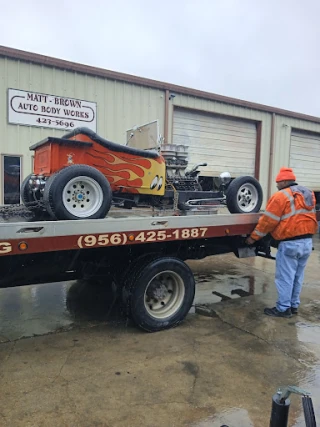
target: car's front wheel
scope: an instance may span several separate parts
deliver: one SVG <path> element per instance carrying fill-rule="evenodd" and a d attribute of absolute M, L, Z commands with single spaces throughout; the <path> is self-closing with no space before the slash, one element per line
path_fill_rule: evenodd
<path fill-rule="evenodd" d="M 263 193 L 262 188 L 259 182 L 254 178 L 250 176 L 243 176 L 233 180 L 230 184 L 227 190 L 226 197 L 226 201 L 228 209 L 232 213 L 255 213 L 259 212 L 263 201 Z"/>

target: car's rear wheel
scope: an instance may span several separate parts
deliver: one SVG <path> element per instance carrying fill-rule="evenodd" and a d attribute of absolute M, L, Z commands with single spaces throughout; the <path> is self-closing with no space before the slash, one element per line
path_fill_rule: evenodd
<path fill-rule="evenodd" d="M 28 207 L 28 205 L 32 200 L 32 196 L 29 184 L 29 180 L 31 176 L 31 174 L 29 174 L 23 181 L 21 185 L 20 192 L 21 198 L 24 205 Z"/>
<path fill-rule="evenodd" d="M 45 212 L 44 207 L 43 207 L 41 198 L 40 191 L 34 192 L 30 189 L 30 186 L 29 181 L 32 175 L 33 174 L 29 174 L 24 180 L 21 185 L 20 192 L 21 199 L 24 205 L 37 216 L 43 216 Z"/>
<path fill-rule="evenodd" d="M 102 173 L 96 169 L 86 165 L 72 165 L 61 170 L 49 178 L 46 184 L 43 197 L 46 208 L 52 217 L 60 220 L 67 219 L 91 219 L 104 218 L 107 214 L 111 206 L 112 196 L 111 188 L 109 183 Z"/>

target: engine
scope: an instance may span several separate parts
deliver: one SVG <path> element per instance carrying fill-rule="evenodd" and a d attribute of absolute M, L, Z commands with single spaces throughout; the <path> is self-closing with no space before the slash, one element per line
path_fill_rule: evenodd
<path fill-rule="evenodd" d="M 168 190 L 172 189 L 172 185 L 178 191 L 201 191 L 201 187 L 196 176 L 189 174 L 185 171 L 188 166 L 188 147 L 184 145 L 170 144 L 163 144 L 161 148 L 161 154 L 164 158 L 166 163 L 166 175 L 167 188 Z"/>

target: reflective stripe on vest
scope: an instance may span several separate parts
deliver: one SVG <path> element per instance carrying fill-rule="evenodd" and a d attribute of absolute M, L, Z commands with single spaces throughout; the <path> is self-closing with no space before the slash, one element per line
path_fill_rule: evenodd
<path fill-rule="evenodd" d="M 281 218 L 278 216 L 277 216 L 274 214 L 268 211 L 265 211 L 264 214 L 265 215 L 279 222 Z"/>
<path fill-rule="evenodd" d="M 267 233 L 263 233 L 255 229 L 254 232 L 254 234 L 255 232 L 258 236 L 263 237 L 267 235 Z"/>
<path fill-rule="evenodd" d="M 293 196 L 285 189 L 281 190 L 280 191 L 289 199 L 290 203 L 291 212 L 282 216 L 280 219 L 283 220 L 298 214 L 306 214 L 315 213 L 315 208 L 311 209 L 312 210 L 302 209 L 296 210 Z"/>

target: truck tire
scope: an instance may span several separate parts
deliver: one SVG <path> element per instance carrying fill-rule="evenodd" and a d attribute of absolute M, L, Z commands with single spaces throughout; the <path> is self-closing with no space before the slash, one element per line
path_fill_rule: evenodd
<path fill-rule="evenodd" d="M 109 277 L 102 278 L 78 279 L 71 285 L 67 292 L 66 299 L 66 307 L 70 314 L 75 318 L 79 318 L 81 319 L 86 318 L 89 320 L 109 320 L 111 312 L 114 311 L 117 297 Z"/>
<path fill-rule="evenodd" d="M 262 188 L 259 182 L 254 178 L 250 176 L 243 176 L 233 180 L 230 184 L 227 190 L 226 197 L 226 202 L 230 213 L 255 213 L 259 212 L 263 201 L 263 193 Z"/>
<path fill-rule="evenodd" d="M 155 332 L 174 327 L 183 321 L 190 309 L 194 300 L 195 288 L 195 282 L 193 274 L 189 267 L 185 263 L 178 258 L 159 256 L 155 258 L 146 258 L 137 263 L 133 263 L 131 273 L 127 275 L 128 279 L 124 285 L 124 300 L 128 315 L 132 318 L 136 325 L 142 329 L 149 332 Z"/>
<path fill-rule="evenodd" d="M 121 298 L 124 314 L 129 318 L 131 318 L 130 299 L 131 283 L 135 278 L 141 266 L 157 259 L 161 258 L 163 255 L 158 252 L 149 253 L 143 254 L 137 257 L 132 259 L 129 264 L 121 268 L 116 275 L 116 283 L 118 290 L 118 294 Z"/>
<path fill-rule="evenodd" d="M 109 183 L 103 174 L 95 168 L 85 165 L 72 165 L 65 168 L 52 175 L 47 181 L 45 186 L 43 198 L 45 207 L 52 218 L 60 220 L 94 219 L 103 218 L 106 216 L 111 206 L 112 198 L 112 191 Z"/>

